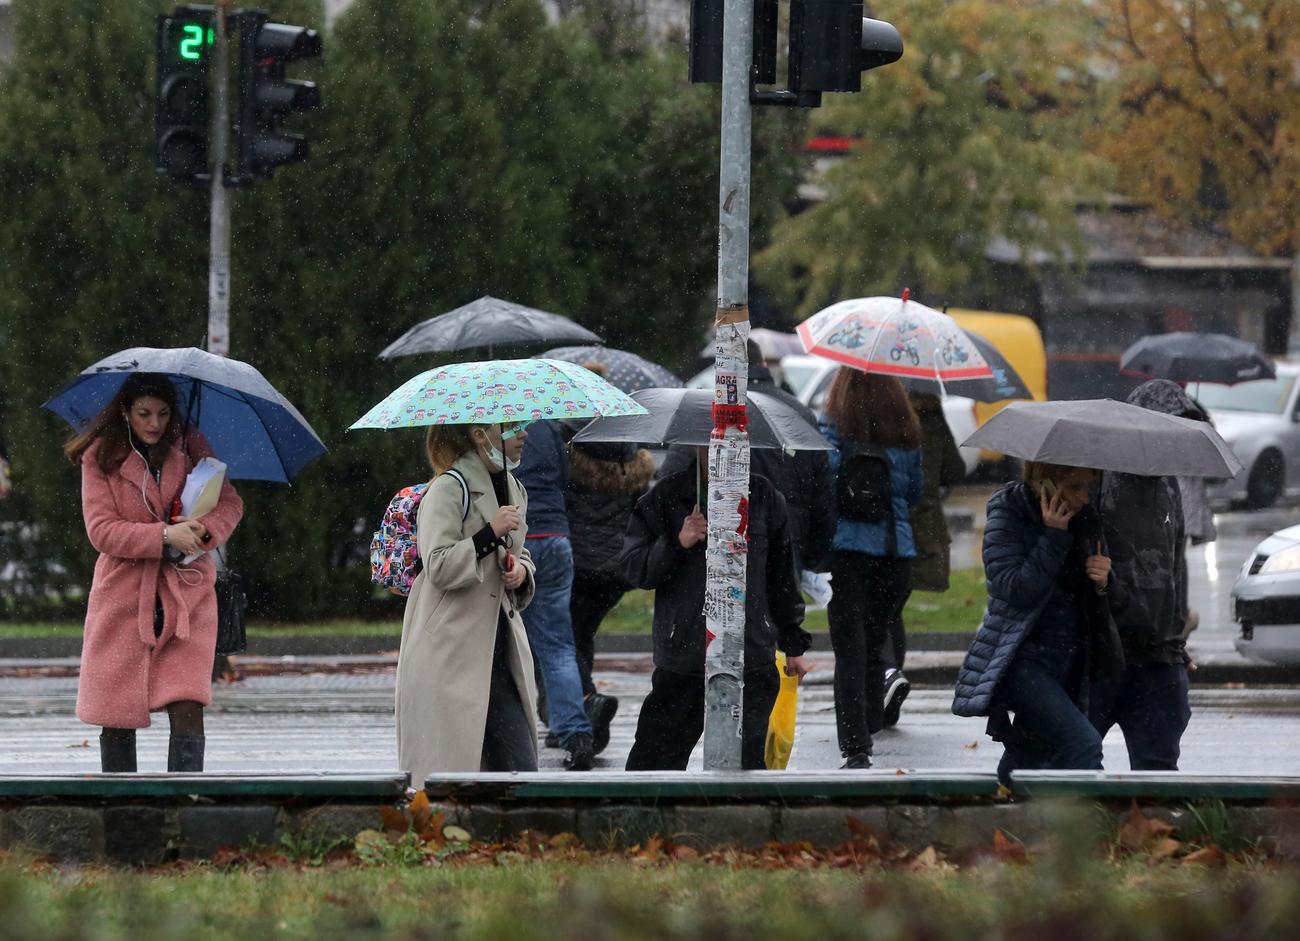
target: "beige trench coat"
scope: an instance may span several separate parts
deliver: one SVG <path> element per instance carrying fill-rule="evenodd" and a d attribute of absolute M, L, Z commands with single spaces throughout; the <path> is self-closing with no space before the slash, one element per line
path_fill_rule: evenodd
<path fill-rule="evenodd" d="M 396 720 L 399 767 L 411 773 L 413 786 L 418 787 L 431 772 L 480 772 L 499 610 L 509 617 L 509 665 L 531 723 L 536 726 L 536 694 L 532 656 L 519 612 L 530 602 L 535 586 L 535 567 L 525 546 L 526 526 L 512 532 L 513 554 L 529 575 L 516 593 L 504 590 L 500 568 L 505 551 L 477 560 L 472 536 L 486 525 L 499 508 L 488 472 L 477 455 L 470 451 L 453 464 L 469 485 L 470 507 L 462 522 L 463 492 L 459 481 L 444 473 L 433 480 L 418 507 L 416 538 L 423 564 L 407 600 L 397 669 Z M 508 479 L 512 498 L 526 518 L 526 492 L 511 475 Z"/>

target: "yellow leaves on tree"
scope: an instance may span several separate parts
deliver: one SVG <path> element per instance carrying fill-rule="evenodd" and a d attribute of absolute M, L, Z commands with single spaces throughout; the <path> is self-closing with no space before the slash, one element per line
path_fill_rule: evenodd
<path fill-rule="evenodd" d="M 1222 224 L 1238 242 L 1265 255 L 1288 255 L 1300 251 L 1300 31 L 1295 30 L 1296 5 L 1288 0 L 1103 0 L 1101 20 L 1107 33 L 1103 70 L 1113 70 L 1115 95 L 1110 119 L 1097 136 L 1098 151 L 1116 163 L 1121 191 L 1149 201 L 1167 215 Z"/>

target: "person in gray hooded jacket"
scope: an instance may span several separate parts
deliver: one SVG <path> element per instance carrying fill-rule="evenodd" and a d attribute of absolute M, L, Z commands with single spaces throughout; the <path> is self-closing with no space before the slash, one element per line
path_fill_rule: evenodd
<path fill-rule="evenodd" d="M 1107 472 L 1103 479 L 1099 504 L 1110 549 L 1113 577 L 1124 589 L 1123 601 L 1112 599 L 1111 609 L 1123 644 L 1126 668 L 1121 676 L 1094 682 L 1090 697 L 1089 717 L 1102 737 L 1117 723 L 1123 731 L 1132 770 L 1177 770 L 1181 738 L 1190 719 L 1189 678 L 1190 663 L 1184 638 L 1187 610 L 1187 572 L 1185 562 L 1185 525 L 1178 479 Z M 1175 382 L 1153 379 L 1136 388 L 1128 397 L 1128 403 L 1164 413 L 1190 417 L 1201 410 Z"/>

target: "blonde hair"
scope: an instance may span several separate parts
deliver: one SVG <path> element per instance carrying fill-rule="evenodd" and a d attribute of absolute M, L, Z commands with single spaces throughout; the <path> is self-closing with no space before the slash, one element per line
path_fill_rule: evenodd
<path fill-rule="evenodd" d="M 1095 478 L 1098 472 L 1094 469 L 1070 465 L 1064 465 L 1034 461 L 1024 461 L 1022 480 L 1029 485 L 1035 494 L 1039 494 L 1041 485 L 1044 480 L 1051 479 L 1059 485 L 1064 481 L 1080 474 L 1087 475 L 1089 479 Z"/>
<path fill-rule="evenodd" d="M 470 432 L 474 426 L 463 424 L 442 424 L 429 426 L 426 441 L 426 449 L 430 464 L 435 476 L 445 472 L 465 453 L 474 448 Z"/>

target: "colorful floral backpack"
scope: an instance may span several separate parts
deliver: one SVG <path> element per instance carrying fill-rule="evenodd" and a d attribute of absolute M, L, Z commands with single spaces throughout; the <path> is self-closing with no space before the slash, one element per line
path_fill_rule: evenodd
<path fill-rule="evenodd" d="M 421 483 L 403 488 L 394 495 L 384 513 L 380 527 L 375 533 L 371 545 L 371 560 L 372 582 L 387 588 L 391 593 L 404 597 L 408 596 L 414 581 L 423 568 L 416 539 L 416 522 L 420 503 L 428 487 L 429 483 Z M 449 469 L 446 473 L 458 481 L 462 490 L 462 521 L 467 517 L 469 506 L 469 493 L 467 483 L 459 472 Z"/>

